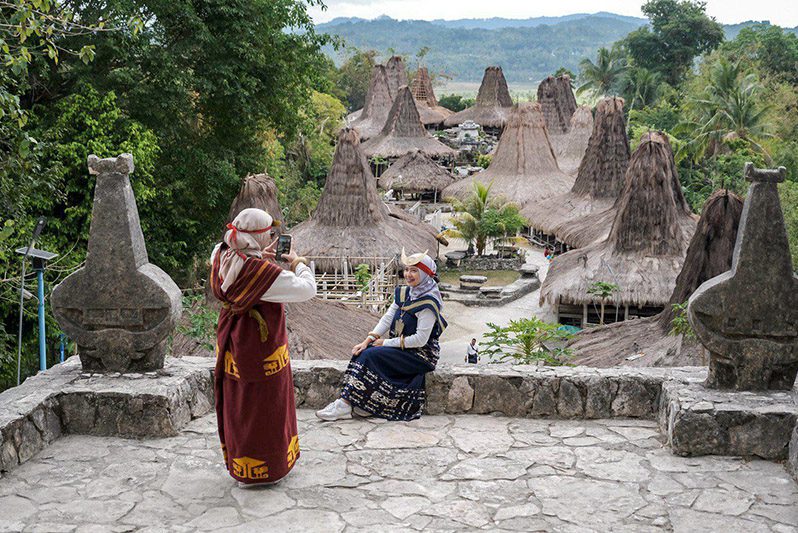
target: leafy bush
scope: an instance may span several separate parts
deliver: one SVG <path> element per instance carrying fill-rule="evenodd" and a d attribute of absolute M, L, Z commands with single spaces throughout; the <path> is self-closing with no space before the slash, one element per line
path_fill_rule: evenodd
<path fill-rule="evenodd" d="M 564 342 L 573 336 L 563 330 L 559 324 L 550 324 L 533 317 L 511 320 L 508 326 L 502 327 L 492 323 L 486 324 L 491 330 L 482 336 L 488 341 L 482 343 L 482 353 L 490 358 L 492 362 L 511 362 L 519 364 L 534 364 L 541 361 L 548 365 L 556 366 L 565 364 L 571 355 L 571 351 L 566 348 L 556 347 L 551 350 L 544 345 L 549 342 Z"/>
<path fill-rule="evenodd" d="M 688 301 L 685 302 L 672 305 L 673 313 L 673 317 L 671 321 L 671 327 L 669 334 L 674 336 L 679 335 L 683 335 L 687 338 L 695 338 L 695 333 L 688 321 L 687 314 Z"/>

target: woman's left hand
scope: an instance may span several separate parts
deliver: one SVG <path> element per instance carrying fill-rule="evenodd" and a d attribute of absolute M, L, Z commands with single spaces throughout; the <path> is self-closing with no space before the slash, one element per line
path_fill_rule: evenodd
<path fill-rule="evenodd" d="M 384 340 L 382 339 L 375 339 L 377 340 L 373 341 L 372 346 L 383 346 L 384 342 Z"/>

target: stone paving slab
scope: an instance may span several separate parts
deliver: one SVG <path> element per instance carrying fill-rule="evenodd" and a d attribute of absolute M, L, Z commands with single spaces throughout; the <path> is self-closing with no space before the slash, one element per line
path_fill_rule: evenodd
<path fill-rule="evenodd" d="M 560 421 L 465 415 L 426 416 L 409 424 L 362 419 L 326 423 L 316 420 L 311 410 L 299 410 L 301 455 L 297 468 L 276 487 L 239 489 L 223 468 L 212 414 L 192 421 L 175 437 L 139 441 L 78 435 L 63 437 L 0 480 L 0 531 L 288 531 L 329 532 L 380 531 L 546 531 L 565 532 L 618 531 L 798 532 L 798 486 L 780 463 L 720 457 L 683 458 L 675 456 L 665 447 L 655 421 L 632 419 Z"/>

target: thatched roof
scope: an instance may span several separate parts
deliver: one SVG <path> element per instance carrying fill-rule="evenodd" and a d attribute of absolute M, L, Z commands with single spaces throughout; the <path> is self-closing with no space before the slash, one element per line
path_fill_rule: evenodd
<path fill-rule="evenodd" d="M 311 218 L 292 229 L 296 248 L 305 256 L 346 257 L 392 257 L 404 247 L 408 250 L 427 251 L 434 258 L 438 247 L 432 233 L 422 227 L 391 217 L 378 195 L 374 178 L 361 148 L 357 130 L 345 129 L 340 132 L 332 165 L 316 210 Z M 328 265 L 317 261 L 317 269 L 334 268 L 336 261 Z"/>
<path fill-rule="evenodd" d="M 567 192 L 573 184 L 573 179 L 560 171 L 551 147 L 540 105 L 536 103 L 521 103 L 513 110 L 489 167 L 485 170 L 457 182 L 444 190 L 444 196 L 452 196 L 464 199 L 471 193 L 473 182 L 478 181 L 486 184 L 493 182 L 492 193 L 504 196 L 522 206 L 528 203 Z"/>
<path fill-rule="evenodd" d="M 572 189 L 567 193 L 539 202 L 535 202 L 525 206 L 522 213 L 529 221 L 531 226 L 550 235 L 560 235 L 555 229 L 591 213 L 606 210 L 613 205 L 622 189 L 630 155 L 630 151 L 623 111 L 623 100 L 619 98 L 608 98 L 599 102 L 594 123 L 586 152 L 580 166 Z M 580 128 L 575 126 L 568 135 L 574 135 Z M 579 108 L 573 118 L 579 118 L 583 108 Z M 564 240 L 568 245 L 573 243 Z"/>
<path fill-rule="evenodd" d="M 501 68 L 497 66 L 492 66 L 486 68 L 476 101 L 474 106 L 449 116 L 444 122 L 445 127 L 453 127 L 470 120 L 484 127 L 500 129 L 504 127 L 513 104 L 506 81 Z"/>
<path fill-rule="evenodd" d="M 393 189 L 413 193 L 419 193 L 429 191 L 440 191 L 455 181 L 454 176 L 426 155 L 419 151 L 414 151 L 393 163 L 379 178 L 379 184 L 384 190 Z"/>
<path fill-rule="evenodd" d="M 540 83 L 537 92 L 537 100 L 541 105 L 550 135 L 556 135 L 569 133 L 571 124 L 571 118 L 577 108 L 576 100 L 572 89 L 570 76 L 564 75 L 556 77 L 549 76 Z"/>
<path fill-rule="evenodd" d="M 396 98 L 400 88 L 409 84 L 408 78 L 403 59 L 399 56 L 392 56 L 386 63 L 385 67 L 388 79 L 388 84 L 392 98 Z"/>
<path fill-rule="evenodd" d="M 243 210 L 249 208 L 256 208 L 261 209 L 269 213 L 275 221 L 279 222 L 280 227 L 284 221 L 278 199 L 278 191 L 274 180 L 266 173 L 260 174 L 250 174 L 244 177 L 242 180 L 239 192 L 233 201 L 230 208 L 227 221 L 230 222 Z"/>
<path fill-rule="evenodd" d="M 574 351 L 576 364 L 603 367 L 621 365 L 644 366 L 698 366 L 705 365 L 703 350 L 697 341 L 669 334 L 673 317 L 672 304 L 684 303 L 702 283 L 730 269 L 743 206 L 743 199 L 727 190 L 719 190 L 712 194 L 705 204 L 694 235 L 690 243 L 683 266 L 668 304 L 662 312 L 654 317 L 623 322 L 584 330 L 569 343 L 569 347 Z M 627 362 L 627 356 L 643 352 L 643 357 Z"/>
<path fill-rule="evenodd" d="M 581 249 L 573 250 L 556 258 L 552 263 L 541 289 L 541 302 L 583 304 L 597 300 L 587 292 L 595 282 L 615 283 L 619 288 L 607 301 L 616 305 L 663 306 L 668 302 L 683 264 L 688 245 L 695 230 L 696 221 L 682 194 L 670 145 L 665 134 L 655 132 L 646 135 L 630 161 L 623 190 L 617 204 L 617 211 L 608 238 Z"/>
<path fill-rule="evenodd" d="M 416 100 L 418 110 L 420 115 L 421 121 L 425 126 L 442 124 L 445 119 L 453 114 L 452 111 L 439 105 L 435 95 L 430 76 L 426 67 L 419 67 L 413 80 L 411 89 L 413 96 Z"/>
<path fill-rule="evenodd" d="M 350 122 L 349 126 L 357 129 L 362 139 L 364 140 L 376 135 L 382 130 L 389 115 L 393 101 L 393 94 L 390 89 L 386 67 L 382 65 L 375 65 L 372 71 L 372 75 L 366 98 L 364 107 L 357 118 Z"/>
<path fill-rule="evenodd" d="M 567 174 L 576 176 L 580 165 L 587 149 L 590 137 L 594 127 L 594 121 L 591 109 L 587 106 L 579 106 L 572 116 L 569 133 L 561 134 L 550 134 L 550 138 L 560 169 Z"/>
<path fill-rule="evenodd" d="M 286 323 L 289 340 L 289 351 L 293 359 L 323 359 L 348 360 L 352 357 L 351 353 L 352 347 L 362 341 L 379 320 L 380 316 L 363 309 L 316 298 L 308 302 L 286 304 Z"/>
<path fill-rule="evenodd" d="M 399 91 L 395 99 L 388 118 L 380 134 L 363 143 L 363 151 L 367 157 L 380 156 L 387 158 L 398 158 L 415 151 L 420 151 L 432 157 L 452 157 L 456 155 L 456 151 L 440 142 L 429 133 L 421 122 L 415 101 L 408 87 L 404 85 Z"/>

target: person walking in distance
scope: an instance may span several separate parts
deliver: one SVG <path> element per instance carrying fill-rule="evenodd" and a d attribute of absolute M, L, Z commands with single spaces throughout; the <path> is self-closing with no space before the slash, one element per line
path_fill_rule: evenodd
<path fill-rule="evenodd" d="M 467 347 L 467 352 L 466 357 L 464 361 L 470 364 L 477 364 L 479 359 L 478 352 L 476 345 L 476 339 L 472 338 L 470 343 Z"/>

